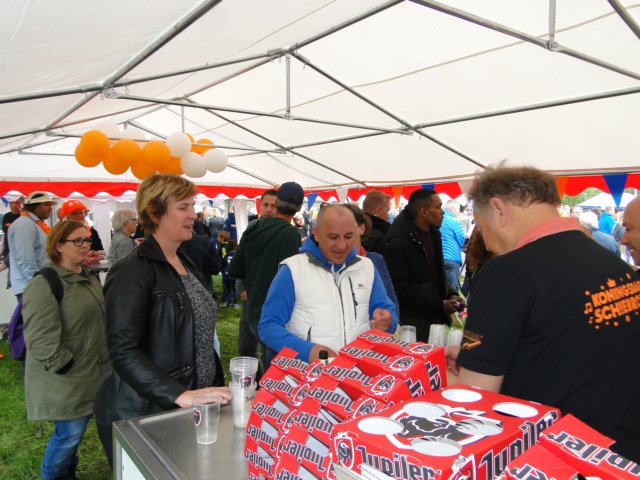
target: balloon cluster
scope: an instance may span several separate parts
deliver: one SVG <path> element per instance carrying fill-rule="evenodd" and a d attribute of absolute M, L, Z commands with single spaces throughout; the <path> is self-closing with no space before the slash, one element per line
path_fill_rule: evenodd
<path fill-rule="evenodd" d="M 180 132 L 172 133 L 164 142 L 156 140 L 147 141 L 142 131 L 134 127 L 130 127 L 122 131 L 112 122 L 102 122 L 93 129 L 84 133 L 75 151 L 75 157 L 82 166 L 95 167 L 101 163 L 108 172 L 115 175 L 124 174 L 129 168 L 134 176 L 141 180 L 157 172 L 166 174 L 170 173 L 178 175 L 183 174 L 196 178 L 204 176 L 208 170 L 215 173 L 223 172 L 228 163 L 225 153 L 215 147 L 214 142 L 204 137 L 196 142 L 190 135 Z"/>

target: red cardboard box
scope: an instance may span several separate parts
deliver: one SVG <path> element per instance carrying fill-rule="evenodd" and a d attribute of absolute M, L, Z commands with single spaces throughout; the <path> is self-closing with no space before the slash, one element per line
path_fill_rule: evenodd
<path fill-rule="evenodd" d="M 260 386 L 281 400 L 290 405 L 291 405 L 296 394 L 301 385 L 307 384 L 308 383 L 287 372 L 275 367 L 267 370 L 260 381 Z"/>
<path fill-rule="evenodd" d="M 303 385 L 296 391 L 296 395 L 292 402 L 295 407 L 299 408 L 305 398 L 310 398 L 314 399 L 332 413 L 337 416 L 343 421 L 358 416 L 380 409 L 378 405 L 378 401 L 362 393 L 362 390 L 352 385 L 345 384 L 337 381 L 327 375 L 323 375 L 312 384 L 307 383 Z"/>
<path fill-rule="evenodd" d="M 388 373 L 383 369 L 375 368 L 368 364 L 360 365 L 357 360 L 339 355 L 329 364 L 324 368 L 324 374 L 346 385 L 356 388 L 369 396 L 386 404 L 395 403 L 411 398 L 411 393 L 402 378 L 400 378 Z M 408 357 L 411 362 L 418 360 Z"/>
<path fill-rule="evenodd" d="M 324 363 L 319 361 L 310 364 L 301 360 L 294 358 L 297 356 L 297 352 L 289 348 L 284 347 L 271 362 L 271 367 L 275 366 L 279 369 L 295 377 L 301 382 L 311 382 L 318 378 L 323 372 Z"/>
<path fill-rule="evenodd" d="M 634 462 L 613 452 L 608 448 L 614 441 L 569 414 L 565 416 L 554 425 L 544 432 L 540 439 L 540 444 L 568 464 L 576 469 L 584 476 L 598 477 L 604 480 L 623 479 L 640 479 L 640 466 Z"/>
<path fill-rule="evenodd" d="M 446 361 L 443 347 L 420 343 L 411 343 L 403 342 L 386 333 L 377 330 L 373 330 L 362 334 L 355 340 L 341 349 L 340 354 L 356 361 L 359 369 L 371 376 L 380 375 L 385 373 L 390 374 L 403 380 L 413 397 L 421 396 L 430 391 L 438 390 L 446 386 Z"/>
<path fill-rule="evenodd" d="M 257 391 L 250 410 L 256 412 L 259 417 L 267 419 L 272 425 L 282 425 L 293 410 L 287 403 L 272 394 L 263 388 Z"/>
<path fill-rule="evenodd" d="M 300 426 L 293 425 L 285 435 L 283 436 L 278 448 L 278 461 L 274 473 L 277 479 L 278 472 L 284 468 L 288 471 L 298 471 L 298 468 L 294 468 L 296 463 L 306 468 L 313 476 L 312 478 L 326 478 L 330 467 L 329 449 L 329 445 L 319 438 L 309 433 Z M 295 463 L 291 463 L 291 458 Z"/>
<path fill-rule="evenodd" d="M 427 394 L 423 397 L 389 407 L 380 412 L 367 415 L 333 427 L 332 461 L 360 475 L 362 470 L 379 471 L 394 479 L 424 479 L 434 480 L 464 477 L 471 479 L 489 480 L 501 473 L 508 463 L 536 443 L 542 431 L 558 419 L 559 411 L 553 408 L 474 388 L 460 385 Z"/>
<path fill-rule="evenodd" d="M 574 468 L 568 465 L 539 444 L 536 444 L 514 460 L 509 463 L 507 467 L 498 478 L 501 480 L 578 480 L 579 476 L 579 472 Z"/>
<path fill-rule="evenodd" d="M 260 479 L 267 478 L 273 478 L 275 461 L 274 456 L 267 452 L 252 439 L 247 436 L 244 454 L 248 461 L 248 478 L 256 478 Z"/>

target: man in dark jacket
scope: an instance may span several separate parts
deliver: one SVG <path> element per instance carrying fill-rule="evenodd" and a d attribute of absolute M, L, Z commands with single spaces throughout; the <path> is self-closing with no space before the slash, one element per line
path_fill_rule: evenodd
<path fill-rule="evenodd" d="M 385 237 L 391 225 L 389 222 L 389 217 L 391 197 L 378 190 L 372 190 L 367 193 L 363 202 L 363 211 L 371 220 L 373 228 L 370 235 L 362 245 L 367 251 L 379 253 L 384 256 L 385 252 Z"/>
<path fill-rule="evenodd" d="M 464 308 L 464 302 L 449 286 L 445 278 L 441 236 L 439 230 L 444 214 L 440 197 L 432 190 L 416 190 L 411 195 L 407 206 L 396 218 L 387 234 L 387 245 L 385 257 L 398 299 L 400 307 L 400 324 L 416 326 L 417 341 L 427 341 L 431 324 L 449 323 L 448 316 Z"/>
<path fill-rule="evenodd" d="M 229 276 L 244 279 L 247 297 L 245 308 L 247 312 L 247 322 L 252 331 L 259 340 L 258 326 L 263 304 L 266 298 L 271 282 L 277 272 L 279 263 L 283 260 L 298 253 L 301 243 L 301 238 L 297 231 L 291 224 L 292 217 L 301 209 L 304 198 L 304 193 L 301 186 L 294 182 L 283 183 L 277 193 L 276 212 L 273 217 L 263 217 L 251 223 L 244 233 L 235 255 L 228 268 Z M 270 359 L 270 355 L 266 352 L 267 348 L 261 341 L 263 368 L 267 370 Z"/>

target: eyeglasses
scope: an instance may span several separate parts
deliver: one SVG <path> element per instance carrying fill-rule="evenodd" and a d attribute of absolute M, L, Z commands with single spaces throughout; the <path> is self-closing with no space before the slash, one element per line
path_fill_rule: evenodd
<path fill-rule="evenodd" d="M 126 221 L 132 221 L 137 223 L 138 221 L 138 219 L 136 218 L 130 218 Z"/>
<path fill-rule="evenodd" d="M 74 244 L 74 246 L 79 247 L 80 247 L 84 244 L 89 244 L 89 246 L 92 242 L 92 240 L 89 236 L 85 238 L 81 238 L 69 239 L 61 241 L 61 243 L 66 243 L 70 242 Z"/>

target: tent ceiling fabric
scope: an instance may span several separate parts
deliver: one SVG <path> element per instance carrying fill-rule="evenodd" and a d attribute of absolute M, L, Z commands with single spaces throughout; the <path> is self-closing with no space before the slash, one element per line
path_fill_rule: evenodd
<path fill-rule="evenodd" d="M 515 1 L 511 0 L 413 0 L 179 0 L 151 3 L 143 0 L 116 1 L 108 3 L 61 0 L 54 2 L 5 2 L 0 23 L 2 58 L 0 65 L 0 181 L 137 182 L 130 172 L 114 177 L 100 166 L 89 169 L 79 166 L 72 155 L 80 135 L 104 119 L 145 129 L 150 139 L 184 130 L 197 138 L 210 138 L 229 155 L 229 166 L 224 172 L 195 179 L 196 184 L 267 188 L 295 179 L 307 190 L 442 182 L 470 178 L 479 169 L 504 159 L 560 173 L 638 171 L 640 150 L 640 3 L 622 0 Z"/>

